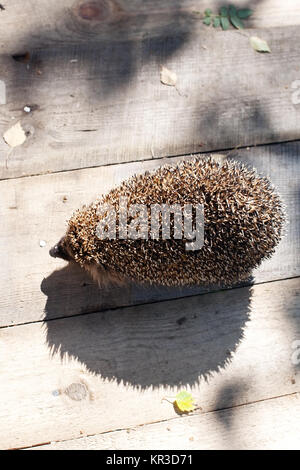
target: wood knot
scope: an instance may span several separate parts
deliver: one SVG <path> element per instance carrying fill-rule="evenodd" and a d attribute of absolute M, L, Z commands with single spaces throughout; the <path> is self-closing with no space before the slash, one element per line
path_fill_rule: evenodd
<path fill-rule="evenodd" d="M 95 1 L 80 2 L 76 5 L 74 10 L 77 17 L 85 22 L 95 23 L 102 22 L 108 22 L 119 21 L 121 15 L 122 17 L 122 12 L 119 6 L 114 0 L 93 0 Z"/>
<path fill-rule="evenodd" d="M 80 5 L 79 8 L 78 12 L 80 17 L 85 20 L 101 20 L 102 13 L 100 6 L 95 2 L 88 2 Z"/>

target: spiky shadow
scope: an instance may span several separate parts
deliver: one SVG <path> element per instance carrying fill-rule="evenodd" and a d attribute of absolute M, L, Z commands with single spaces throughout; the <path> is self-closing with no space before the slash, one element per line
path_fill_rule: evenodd
<path fill-rule="evenodd" d="M 71 319 L 65 318 L 51 321 L 59 316 L 64 304 L 76 303 L 76 299 L 68 297 L 68 290 L 61 282 L 62 277 L 66 278 L 66 269 L 54 273 L 43 281 L 42 289 L 47 296 L 45 327 L 47 331 L 47 342 L 51 350 L 51 354 L 59 354 L 62 359 L 71 356 L 85 365 L 89 371 L 105 379 L 114 380 L 143 389 L 149 387 L 194 385 L 201 379 L 208 379 L 212 373 L 225 367 L 230 361 L 243 337 L 243 331 L 248 320 L 251 303 L 251 290 L 250 286 L 180 299 L 77 316 Z M 90 296 L 97 287 L 89 284 Z M 83 274 L 78 271 L 77 276 L 81 283 Z M 76 282 L 76 275 L 73 271 L 72 282 Z M 105 295 L 100 290 L 98 295 Z"/>

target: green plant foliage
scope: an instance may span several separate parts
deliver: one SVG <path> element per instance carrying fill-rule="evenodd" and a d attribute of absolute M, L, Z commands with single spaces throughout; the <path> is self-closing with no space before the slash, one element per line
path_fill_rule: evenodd
<path fill-rule="evenodd" d="M 233 5 L 227 6 L 222 6 L 219 11 L 219 15 L 213 14 L 211 9 L 206 9 L 204 13 L 205 17 L 203 23 L 208 26 L 213 25 L 214 29 L 221 26 L 223 30 L 228 30 L 231 24 L 237 29 L 244 29 L 244 24 L 242 20 L 249 18 L 254 12 L 250 9 L 239 9 Z"/>
<path fill-rule="evenodd" d="M 242 9 L 237 11 L 237 16 L 242 19 L 246 19 L 250 17 L 253 13 L 254 12 L 250 9 Z"/>
<path fill-rule="evenodd" d="M 216 16 L 213 21 L 213 27 L 217 28 L 218 27 L 220 26 L 221 22 L 220 17 L 218 17 Z"/>
<path fill-rule="evenodd" d="M 244 24 L 243 24 L 242 20 L 235 15 L 231 15 L 233 16 L 230 16 L 230 20 L 233 26 L 238 29 L 242 29 L 244 28 Z"/>
<path fill-rule="evenodd" d="M 228 15 L 228 10 L 226 6 L 224 6 L 220 8 L 220 15 L 223 17 L 227 17 Z"/>
<path fill-rule="evenodd" d="M 229 15 L 232 16 L 237 16 L 237 10 L 235 6 L 234 5 L 230 5 L 229 8 Z"/>
<path fill-rule="evenodd" d="M 221 16 L 220 20 L 222 28 L 224 29 L 222 30 L 228 30 L 230 26 L 230 23 L 227 17 L 225 17 Z"/>

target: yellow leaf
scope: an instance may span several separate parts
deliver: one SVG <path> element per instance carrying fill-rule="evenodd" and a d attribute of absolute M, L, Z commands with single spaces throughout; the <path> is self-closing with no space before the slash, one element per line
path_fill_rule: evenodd
<path fill-rule="evenodd" d="M 176 395 L 175 402 L 176 405 L 180 411 L 185 412 L 193 411 L 195 409 L 194 400 L 193 396 L 189 393 L 186 391 L 181 391 Z"/>

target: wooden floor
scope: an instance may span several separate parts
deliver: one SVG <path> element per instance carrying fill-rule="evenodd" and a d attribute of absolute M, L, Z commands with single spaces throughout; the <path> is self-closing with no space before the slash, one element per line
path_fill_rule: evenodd
<path fill-rule="evenodd" d="M 272 0 L 234 1 L 236 6 L 250 6 L 255 11 L 244 32 L 214 30 L 203 26 L 200 13 L 209 7 L 216 12 L 224 1 L 176 0 L 97 0 L 93 1 L 3 0 L 0 17 L 0 136 L 18 123 L 23 143 L 15 147 L 0 139 L 0 256 L 0 448 L 73 449 L 300 449 L 300 51 L 300 5 L 298 0 Z M 219 291 L 199 287 L 187 289 L 130 287 L 98 289 L 82 271 L 50 257 L 47 251 L 62 236 L 71 213 L 135 173 L 200 152 L 222 154 L 249 165 L 270 178 L 284 200 L 289 221 L 286 232 L 274 256 L 254 271 L 252 284 Z M 199 408 L 188 416 L 179 416 L 171 403 L 178 390 L 191 390 Z M 258 36 L 268 41 L 272 54 L 260 54 L 251 49 L 248 36 Z M 163 85 L 160 81 L 161 64 L 177 74 L 177 87 Z"/>

